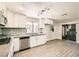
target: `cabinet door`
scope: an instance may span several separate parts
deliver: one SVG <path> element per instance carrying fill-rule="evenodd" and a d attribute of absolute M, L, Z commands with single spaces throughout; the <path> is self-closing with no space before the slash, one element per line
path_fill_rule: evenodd
<path fill-rule="evenodd" d="M 27 33 L 33 33 L 31 28 L 29 28 L 28 30 L 27 28 Z"/>
<path fill-rule="evenodd" d="M 20 18 L 18 14 L 14 14 L 14 27 L 19 27 L 19 22 L 20 22 L 19 18 Z"/>
<path fill-rule="evenodd" d="M 8 22 L 6 26 L 6 27 L 10 27 L 21 28 L 25 28 L 25 24 L 26 20 L 25 22 L 26 18 L 24 15 L 21 15 L 13 12 L 9 10 L 7 10 L 7 14 L 6 12 L 7 16 Z"/>
<path fill-rule="evenodd" d="M 27 34 L 28 33 L 32 33 L 32 23 L 31 22 L 27 22 L 26 25 Z"/>
<path fill-rule="evenodd" d="M 39 19 L 39 28 L 44 28 L 45 27 L 44 22 L 44 20 L 43 19 Z"/>
<path fill-rule="evenodd" d="M 19 26 L 19 27 L 24 28 L 25 28 L 25 26 L 26 20 L 25 22 L 26 18 L 26 17 L 22 15 L 20 15 L 18 16 L 19 20 L 18 18 Z"/>
<path fill-rule="evenodd" d="M 34 33 L 38 33 L 38 23 L 36 22 L 32 24 L 34 25 L 33 28 Z"/>
<path fill-rule="evenodd" d="M 47 19 L 45 19 L 45 24 L 53 24 L 53 20 Z"/>
<path fill-rule="evenodd" d="M 38 45 L 42 45 L 43 42 L 42 37 L 43 36 L 38 36 L 37 39 L 38 37 L 37 44 Z"/>
<path fill-rule="evenodd" d="M 37 38 L 35 36 L 31 36 L 33 37 L 30 37 L 30 47 L 33 47 L 37 46 Z"/>
<path fill-rule="evenodd" d="M 46 35 L 42 35 L 42 37 L 43 43 L 41 44 L 45 44 L 47 42 L 47 38 Z"/>
<path fill-rule="evenodd" d="M 0 3 L 0 12 L 3 8 L 3 4 Z"/>
<path fill-rule="evenodd" d="M 6 17 L 6 9 L 5 4 L 1 3 L 0 4 L 0 13 L 2 10 L 2 14 Z"/>
<path fill-rule="evenodd" d="M 14 27 L 14 14 L 10 11 L 7 10 L 7 19 L 8 21 L 6 27 Z"/>
<path fill-rule="evenodd" d="M 20 46 L 19 41 L 20 43 L 19 38 L 14 38 L 13 41 L 14 39 L 13 45 L 14 43 L 14 52 L 19 51 L 19 44 Z"/>
<path fill-rule="evenodd" d="M 13 39 L 11 37 L 11 43 L 9 44 L 11 44 L 9 48 L 8 58 L 9 57 L 13 57 L 14 51 Z"/>
<path fill-rule="evenodd" d="M 38 38 L 37 45 L 41 45 L 46 43 L 47 40 L 45 35 L 40 35 L 42 36 L 38 36 Z"/>

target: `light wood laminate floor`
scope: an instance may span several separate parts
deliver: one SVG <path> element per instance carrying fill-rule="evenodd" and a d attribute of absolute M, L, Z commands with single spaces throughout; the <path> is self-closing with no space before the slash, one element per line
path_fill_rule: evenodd
<path fill-rule="evenodd" d="M 79 57 L 79 44 L 77 44 L 77 43 L 65 40 L 55 40 L 47 42 L 45 45 L 43 45 L 36 47 L 26 50 L 19 52 L 14 55 L 16 57 Z"/>

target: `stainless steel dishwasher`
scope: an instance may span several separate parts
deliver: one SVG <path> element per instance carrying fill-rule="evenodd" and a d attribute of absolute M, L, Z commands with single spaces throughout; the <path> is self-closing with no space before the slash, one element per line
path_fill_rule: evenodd
<path fill-rule="evenodd" d="M 26 36 L 24 37 L 20 37 L 20 51 L 23 50 L 31 48 L 30 47 L 30 43 L 29 39 L 30 41 L 30 36 Z"/>

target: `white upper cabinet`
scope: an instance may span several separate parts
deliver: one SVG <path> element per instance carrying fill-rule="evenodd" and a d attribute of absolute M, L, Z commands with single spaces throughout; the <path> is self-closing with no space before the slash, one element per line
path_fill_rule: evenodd
<path fill-rule="evenodd" d="M 19 27 L 20 18 L 18 14 L 14 14 L 14 27 Z"/>
<path fill-rule="evenodd" d="M 15 14 L 15 18 L 14 16 L 15 20 L 15 27 L 21 28 L 25 28 L 26 18 L 25 16 L 19 14 Z"/>
<path fill-rule="evenodd" d="M 0 10 L 5 17 L 6 17 L 6 9 L 5 4 L 0 3 Z"/>
<path fill-rule="evenodd" d="M 3 4 L 0 4 L 0 12 L 3 8 Z"/>
<path fill-rule="evenodd" d="M 26 16 L 22 15 L 16 13 L 14 16 L 15 27 L 21 28 L 25 28 L 26 20 Z"/>
<path fill-rule="evenodd" d="M 19 22 L 20 20 L 19 27 L 25 28 L 26 22 L 26 16 L 22 15 L 20 15 L 20 19 Z"/>
<path fill-rule="evenodd" d="M 53 24 L 53 20 L 47 19 L 44 20 L 45 24 Z"/>
<path fill-rule="evenodd" d="M 9 10 L 8 9 L 6 13 L 7 17 L 6 15 L 8 21 L 6 27 L 19 28 L 25 28 L 26 18 L 26 16 L 13 12 Z"/>
<path fill-rule="evenodd" d="M 26 22 L 26 27 L 27 33 L 38 33 L 38 23 L 36 22 Z"/>
<path fill-rule="evenodd" d="M 26 27 L 27 34 L 28 33 L 32 33 L 32 23 L 27 21 L 26 24 L 25 28 Z"/>
<path fill-rule="evenodd" d="M 7 10 L 7 15 L 6 13 L 7 17 L 6 15 L 7 19 L 7 23 L 6 27 L 14 27 L 14 13 L 12 13 L 12 12 Z"/>
<path fill-rule="evenodd" d="M 44 22 L 45 22 L 44 19 L 39 19 L 39 28 L 44 28 L 45 27 Z"/>
<path fill-rule="evenodd" d="M 38 22 L 34 22 L 33 25 L 33 29 L 34 33 L 38 33 Z"/>

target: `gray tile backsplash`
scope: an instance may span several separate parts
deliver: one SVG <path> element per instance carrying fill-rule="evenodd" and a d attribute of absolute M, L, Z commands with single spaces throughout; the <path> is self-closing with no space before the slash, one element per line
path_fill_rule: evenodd
<path fill-rule="evenodd" d="M 19 29 L 21 28 L 17 29 L 15 29 L 6 28 L 2 29 L 2 34 L 7 34 L 11 35 L 22 34 L 26 34 L 26 29 Z"/>

